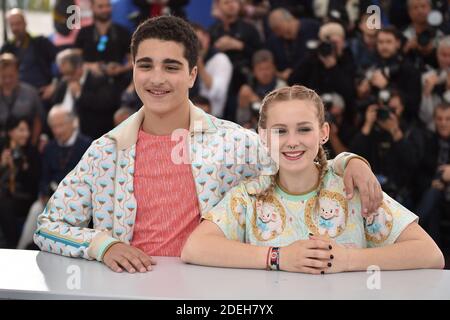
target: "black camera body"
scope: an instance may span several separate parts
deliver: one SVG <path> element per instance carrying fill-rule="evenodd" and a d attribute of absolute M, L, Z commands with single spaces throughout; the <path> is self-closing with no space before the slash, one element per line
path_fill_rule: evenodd
<path fill-rule="evenodd" d="M 318 55 L 324 58 L 335 55 L 336 53 L 336 47 L 334 43 L 328 40 L 326 40 L 320 42 L 317 48 Z"/>
<path fill-rule="evenodd" d="M 428 46 L 435 38 L 436 36 L 436 29 L 430 27 L 426 29 L 417 36 L 417 41 L 419 45 L 419 46 L 424 47 Z"/>
<path fill-rule="evenodd" d="M 379 107 L 377 111 L 377 120 L 383 121 L 389 119 L 390 115 L 393 112 L 388 104 L 392 96 L 391 92 L 388 90 L 381 90 L 379 93 Z"/>
<path fill-rule="evenodd" d="M 333 97 L 331 94 L 327 93 L 322 95 L 321 94 L 321 98 L 324 106 L 325 112 L 325 121 L 329 123 L 329 124 L 336 123 L 335 118 L 331 113 L 330 111 L 333 106 Z"/>
<path fill-rule="evenodd" d="M 14 148 L 11 152 L 11 155 L 14 162 L 17 162 L 24 158 L 24 154 L 21 148 L 19 146 L 18 148 Z"/>
<path fill-rule="evenodd" d="M 371 95 L 367 98 L 357 103 L 356 108 L 365 114 L 367 108 L 371 105 L 378 105 L 377 116 L 377 120 L 383 121 L 389 119 L 390 115 L 393 111 L 389 105 L 389 102 L 392 96 L 391 90 L 382 90 L 376 95 Z"/>

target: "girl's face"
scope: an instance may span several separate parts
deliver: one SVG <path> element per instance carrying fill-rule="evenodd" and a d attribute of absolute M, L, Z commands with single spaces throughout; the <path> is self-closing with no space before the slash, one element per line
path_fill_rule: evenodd
<path fill-rule="evenodd" d="M 18 126 L 10 131 L 9 130 L 9 134 L 11 141 L 15 142 L 18 146 L 25 146 L 27 143 L 30 136 L 30 133 L 28 125 L 25 121 L 21 121 Z"/>
<path fill-rule="evenodd" d="M 272 156 L 275 160 L 279 162 L 280 169 L 292 173 L 297 173 L 314 168 L 314 160 L 317 156 L 319 150 L 319 146 L 325 138 L 328 138 L 329 130 L 328 122 L 320 127 L 317 110 L 312 102 L 300 100 L 273 102 L 267 109 L 267 130 L 260 130 L 262 135 L 268 134 L 268 146 Z"/>

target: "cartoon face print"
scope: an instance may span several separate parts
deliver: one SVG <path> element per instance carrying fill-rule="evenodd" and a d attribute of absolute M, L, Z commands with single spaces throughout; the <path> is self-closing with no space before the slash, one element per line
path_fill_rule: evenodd
<path fill-rule="evenodd" d="M 390 210 L 384 202 L 381 207 L 374 213 L 365 219 L 365 231 L 367 240 L 376 243 L 381 243 L 385 241 L 389 236 L 391 232 L 393 224 L 393 216 Z"/>
<path fill-rule="evenodd" d="M 282 234 L 286 224 L 286 214 L 284 208 L 275 197 L 271 196 L 267 200 L 263 201 L 259 200 L 256 201 L 254 211 L 254 215 L 252 221 L 253 232 L 256 238 L 261 241 L 268 241 L 273 239 Z"/>
<path fill-rule="evenodd" d="M 311 233 L 328 236 L 334 238 L 342 233 L 346 226 L 348 215 L 348 207 L 347 202 L 341 194 L 324 190 L 320 192 L 318 213 L 316 207 L 317 196 L 310 199 L 307 203 L 305 209 L 305 220 Z"/>

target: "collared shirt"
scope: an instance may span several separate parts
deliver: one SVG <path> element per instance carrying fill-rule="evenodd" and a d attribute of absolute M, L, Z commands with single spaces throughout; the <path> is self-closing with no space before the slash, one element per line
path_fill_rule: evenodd
<path fill-rule="evenodd" d="M 74 130 L 74 131 L 71 136 L 67 141 L 63 143 L 57 142 L 58 146 L 65 147 L 70 147 L 74 145 L 78 136 L 79 132 L 79 130 Z"/>
<path fill-rule="evenodd" d="M 73 111 L 74 107 L 75 99 L 79 98 L 78 97 L 74 97 L 70 90 L 69 86 L 67 86 L 67 87 L 63 102 L 62 101 L 61 105 L 64 109 L 69 111 Z M 83 87 L 87 77 L 87 70 L 84 70 L 79 82 L 80 82 L 80 86 Z"/>

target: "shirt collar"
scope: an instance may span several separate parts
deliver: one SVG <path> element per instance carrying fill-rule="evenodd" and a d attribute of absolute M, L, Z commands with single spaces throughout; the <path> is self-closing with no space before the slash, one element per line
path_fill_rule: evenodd
<path fill-rule="evenodd" d="M 74 145 L 78 136 L 79 131 L 80 130 L 76 129 L 71 136 L 66 142 L 61 144 L 61 143 L 58 142 L 58 146 L 63 147 L 70 147 Z"/>

